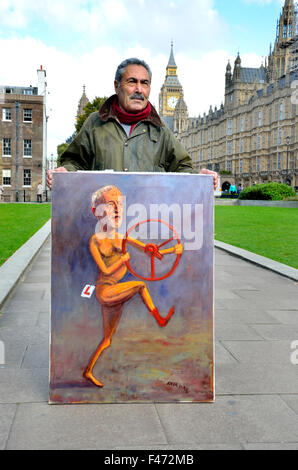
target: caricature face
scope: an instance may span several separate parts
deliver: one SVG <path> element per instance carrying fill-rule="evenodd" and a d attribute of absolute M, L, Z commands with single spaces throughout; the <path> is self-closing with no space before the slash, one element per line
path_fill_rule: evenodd
<path fill-rule="evenodd" d="M 103 194 L 104 202 L 96 207 L 94 214 L 97 218 L 109 228 L 116 228 L 120 227 L 123 219 L 123 215 L 124 205 L 123 197 L 120 191 L 116 188 L 113 188 Z"/>

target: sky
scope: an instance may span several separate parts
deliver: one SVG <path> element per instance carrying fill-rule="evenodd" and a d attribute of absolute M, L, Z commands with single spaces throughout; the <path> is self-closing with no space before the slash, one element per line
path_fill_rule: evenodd
<path fill-rule="evenodd" d="M 229 59 L 233 65 L 239 51 L 244 67 L 259 67 L 269 51 L 270 42 L 274 45 L 277 21 L 285 0 L 44 0 L 38 3 L 31 0 L 0 0 L 0 85 L 23 86 L 37 86 L 37 69 L 42 65 L 47 74 L 48 156 L 56 154 L 57 146 L 73 134 L 78 104 L 85 84 L 87 96 L 91 102 L 96 96 L 109 96 L 114 93 L 114 77 L 116 68 L 123 59 L 134 56 L 143 59 L 151 66 L 153 74 L 150 102 L 158 109 L 158 95 L 164 81 L 172 40 L 179 79 L 183 87 L 185 100 L 191 118 L 209 111 L 210 105 L 219 107 L 224 99 L 224 83 L 225 69 Z"/>

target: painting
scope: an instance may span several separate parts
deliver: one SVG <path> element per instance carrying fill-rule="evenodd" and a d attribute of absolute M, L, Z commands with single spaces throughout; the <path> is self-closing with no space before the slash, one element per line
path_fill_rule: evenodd
<path fill-rule="evenodd" d="M 213 255 L 214 248 L 213 231 L 214 192 L 212 176 L 207 175 L 147 173 L 85 172 L 54 173 L 52 197 L 52 251 L 50 367 L 49 404 L 106 403 L 131 403 L 214 402 Z"/>

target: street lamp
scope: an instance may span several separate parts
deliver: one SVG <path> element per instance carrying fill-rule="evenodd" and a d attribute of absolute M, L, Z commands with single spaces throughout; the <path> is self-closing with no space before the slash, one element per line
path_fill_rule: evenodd
<path fill-rule="evenodd" d="M 287 164 L 286 169 L 287 181 L 287 185 L 288 183 L 288 166 L 289 150 L 290 140 L 290 136 L 287 136 L 286 140 L 287 148 Z"/>
<path fill-rule="evenodd" d="M 19 116 L 20 104 L 17 100 L 15 103 L 16 121 L 16 127 L 15 131 L 16 135 L 16 143 L 15 162 L 16 173 L 15 180 L 16 200 L 16 202 L 19 202 L 19 182 L 18 178 L 19 168 L 18 156 L 19 152 Z"/>

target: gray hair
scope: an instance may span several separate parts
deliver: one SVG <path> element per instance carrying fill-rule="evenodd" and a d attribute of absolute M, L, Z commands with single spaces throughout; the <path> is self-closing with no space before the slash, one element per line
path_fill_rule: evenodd
<path fill-rule="evenodd" d="M 112 185 L 108 185 L 100 188 L 92 194 L 91 203 L 92 203 L 92 207 L 96 208 L 97 206 L 101 204 L 105 204 L 106 200 L 105 202 L 104 194 L 114 189 L 116 189 L 120 192 L 117 187 Z"/>
<path fill-rule="evenodd" d="M 150 68 L 148 64 L 144 61 L 136 58 L 131 58 L 123 61 L 121 63 L 118 67 L 116 71 L 115 78 L 115 82 L 116 80 L 119 84 L 121 82 L 123 75 L 127 66 L 130 65 L 136 65 L 143 66 L 147 71 L 150 77 L 150 82 L 152 78 L 152 73 Z"/>

